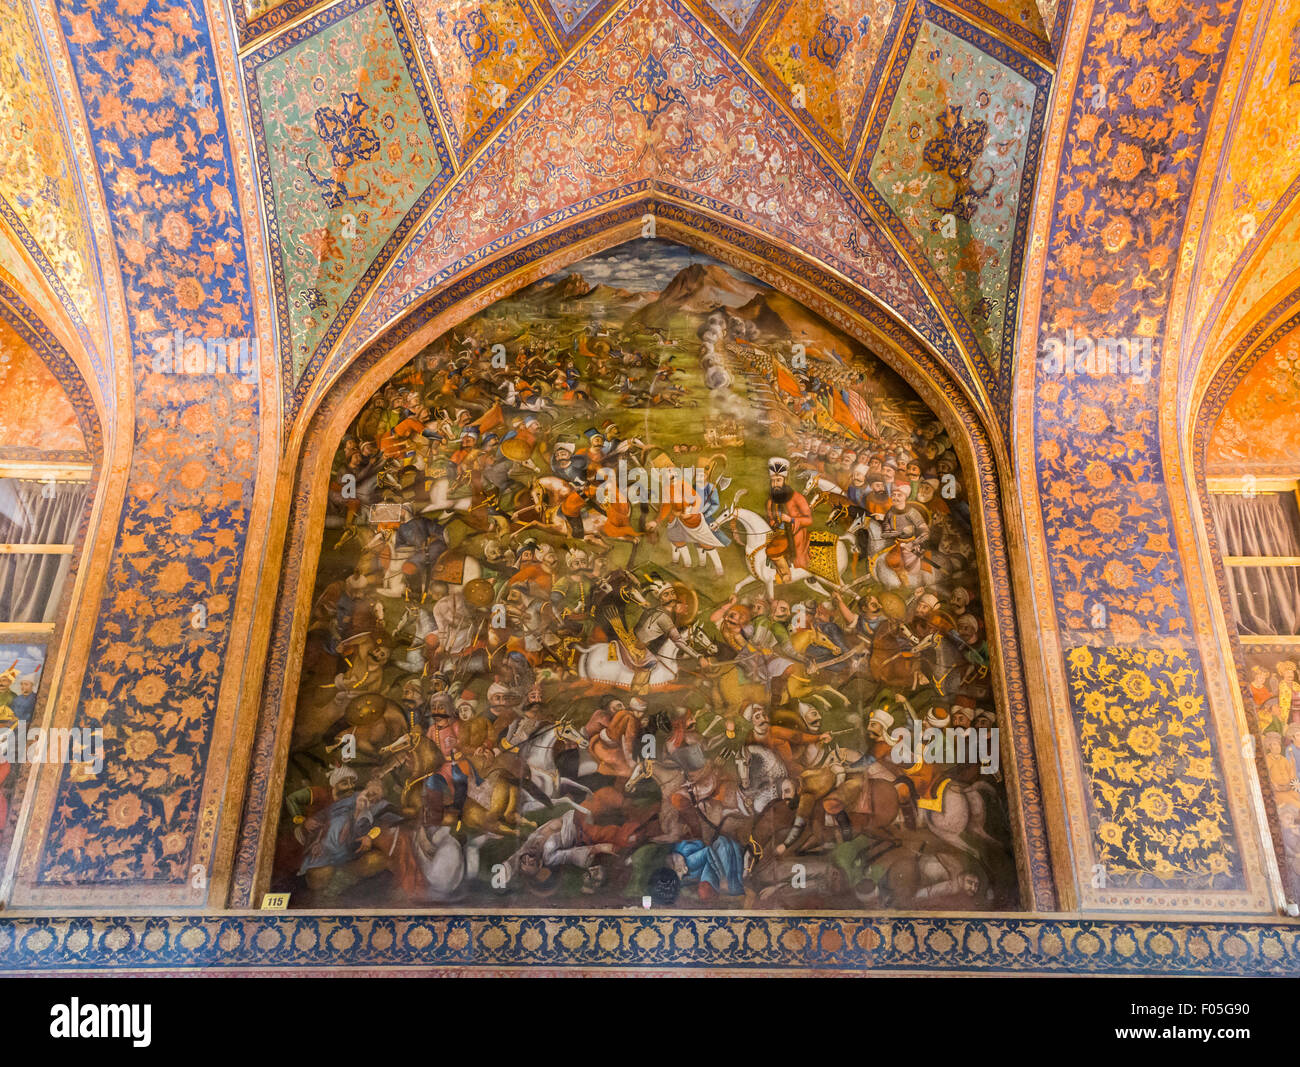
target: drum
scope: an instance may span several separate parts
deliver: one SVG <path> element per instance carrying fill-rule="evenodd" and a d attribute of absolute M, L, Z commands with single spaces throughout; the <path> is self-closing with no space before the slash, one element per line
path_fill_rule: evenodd
<path fill-rule="evenodd" d="M 765 550 L 769 560 L 783 557 L 790 551 L 790 539 L 784 530 L 774 530 L 768 536 Z"/>

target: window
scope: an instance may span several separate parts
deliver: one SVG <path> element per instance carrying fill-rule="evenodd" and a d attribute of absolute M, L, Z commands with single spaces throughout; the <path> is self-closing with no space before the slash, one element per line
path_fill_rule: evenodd
<path fill-rule="evenodd" d="M 0 464 L 0 633 L 46 634 L 53 630 L 65 583 L 73 560 L 74 543 L 84 507 L 91 468 L 89 464 L 61 464 L 4 462 Z"/>

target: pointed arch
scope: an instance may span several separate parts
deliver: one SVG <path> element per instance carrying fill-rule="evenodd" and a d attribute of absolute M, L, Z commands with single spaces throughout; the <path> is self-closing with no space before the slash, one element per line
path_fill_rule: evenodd
<path fill-rule="evenodd" d="M 71 543 L 54 547 L 69 560 L 54 584 L 56 602 L 42 616 L 54 622 L 0 620 L 0 643 L 9 655 L 15 650 L 39 651 L 36 679 L 32 683 L 30 723 L 51 726 L 75 637 L 80 606 L 95 601 L 85 593 L 96 582 L 89 566 L 93 518 L 102 506 L 105 445 L 96 395 L 81 369 L 52 330 L 16 289 L 0 278 L 0 347 L 20 349 L 6 353 L 6 386 L 10 389 L 24 388 L 43 395 L 32 398 L 32 409 L 58 422 L 45 441 L 24 437 L 0 441 L 0 479 L 12 485 L 42 483 L 60 496 L 69 495 Z M 9 782 L 0 782 L 0 897 L 6 899 L 21 839 L 37 775 L 23 765 L 10 769 Z M 21 660 L 2 666 L 13 672 Z M 23 671 L 30 678 L 31 664 L 24 662 Z M 4 527 L 12 527 L 6 512 Z M 17 683 L 11 676 L 7 688 Z"/>
<path fill-rule="evenodd" d="M 250 715 L 239 745 L 247 747 L 250 772 L 232 860 L 230 906 L 247 907 L 268 883 L 293 714 L 283 710 L 298 683 L 317 562 L 331 459 L 343 430 L 380 385 L 428 342 L 487 306 L 573 262 L 640 236 L 647 203 L 638 201 L 545 233 L 429 297 L 351 361 L 306 415 L 281 472 L 283 540 L 277 564 L 281 574 L 278 598 L 263 623 L 270 645 L 260 706 Z M 936 356 L 916 341 L 909 330 L 849 283 L 794 247 L 781 247 L 726 220 L 681 207 L 658 206 L 657 235 L 705 253 L 749 273 L 810 308 L 864 344 L 909 384 L 944 424 L 973 483 L 971 503 L 982 590 L 986 598 L 997 700 L 1011 726 L 1011 741 L 1003 747 L 1012 769 L 1006 772 L 1024 906 L 1038 911 L 1056 907 L 1054 866 L 1024 674 L 999 483 L 1005 463 L 998 440 L 980 418 L 970 397 Z"/>

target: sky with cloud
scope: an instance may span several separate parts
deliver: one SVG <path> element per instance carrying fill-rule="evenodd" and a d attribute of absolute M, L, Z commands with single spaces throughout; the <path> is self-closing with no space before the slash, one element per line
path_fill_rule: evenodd
<path fill-rule="evenodd" d="M 673 242 L 657 239 L 642 239 L 614 247 L 573 265 L 547 278 L 546 282 L 555 282 L 572 273 L 578 273 L 590 284 L 604 284 L 636 292 L 660 292 L 677 273 L 694 263 L 719 266 L 734 276 L 751 284 L 767 288 L 763 283 L 743 272 L 720 263 L 709 256 Z"/>

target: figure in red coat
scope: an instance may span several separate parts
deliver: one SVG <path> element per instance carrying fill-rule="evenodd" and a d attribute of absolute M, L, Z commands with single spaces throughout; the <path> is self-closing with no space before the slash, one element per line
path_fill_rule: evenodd
<path fill-rule="evenodd" d="M 786 483 L 790 467 L 788 459 L 773 457 L 768 464 L 770 492 L 766 508 L 766 517 L 771 529 L 766 548 L 767 558 L 777 570 L 780 583 L 789 583 L 791 579 L 791 565 L 807 570 L 809 563 L 809 547 L 811 535 L 812 512 L 806 498 Z"/>

